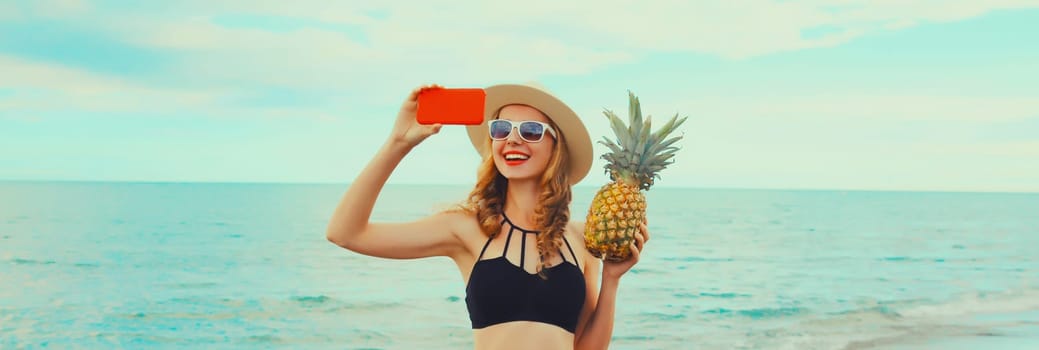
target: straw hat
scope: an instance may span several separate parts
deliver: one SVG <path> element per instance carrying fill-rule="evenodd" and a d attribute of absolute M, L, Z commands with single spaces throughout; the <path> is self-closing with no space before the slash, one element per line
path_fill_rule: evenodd
<path fill-rule="evenodd" d="M 569 181 L 571 185 L 578 183 L 587 175 L 592 165 L 593 149 L 589 134 L 583 123 L 578 116 L 572 109 L 542 86 L 536 83 L 508 84 L 496 85 L 485 88 L 486 96 L 484 120 L 481 124 L 467 127 L 468 134 L 473 145 L 482 157 L 486 157 L 489 151 L 487 141 L 488 137 L 487 121 L 492 119 L 499 110 L 506 105 L 517 104 L 530 106 L 542 112 L 558 127 L 556 131 L 564 135 L 569 158 Z"/>

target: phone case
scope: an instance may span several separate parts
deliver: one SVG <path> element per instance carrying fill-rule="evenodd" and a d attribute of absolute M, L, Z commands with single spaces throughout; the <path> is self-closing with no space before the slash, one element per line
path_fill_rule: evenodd
<path fill-rule="evenodd" d="M 486 92 L 478 88 L 443 88 L 422 91 L 418 97 L 417 114 L 417 121 L 421 124 L 446 124 L 477 125 L 483 123 Z"/>

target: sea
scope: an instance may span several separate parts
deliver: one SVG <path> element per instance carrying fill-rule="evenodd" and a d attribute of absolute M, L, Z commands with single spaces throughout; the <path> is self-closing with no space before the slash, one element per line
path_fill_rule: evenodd
<path fill-rule="evenodd" d="M 448 258 L 393 260 L 365 256 L 339 248 L 325 240 L 325 225 L 348 184 L 109 183 L 103 182 L 0 182 L 0 349 L 462 349 L 473 348 L 461 274 Z M 703 189 L 655 187 L 647 192 L 650 240 L 639 263 L 621 279 L 611 349 L 1039 349 L 1039 194 L 801 190 Z M 387 185 L 375 206 L 372 221 L 400 222 L 418 219 L 459 202 L 470 187 L 447 185 Z M 596 187 L 575 187 L 571 216 L 582 221 Z"/>

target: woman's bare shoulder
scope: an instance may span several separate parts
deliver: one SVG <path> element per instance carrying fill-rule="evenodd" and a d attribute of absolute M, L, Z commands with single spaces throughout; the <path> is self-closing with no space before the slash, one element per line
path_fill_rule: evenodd
<path fill-rule="evenodd" d="M 447 225 L 449 225 L 460 243 L 465 247 L 466 255 L 454 257 L 459 266 L 470 266 L 474 263 L 482 245 L 487 241 L 487 236 L 483 233 L 482 228 L 475 212 L 460 210 L 452 210 L 436 214 L 443 216 Z"/>
<path fill-rule="evenodd" d="M 445 219 L 457 236 L 468 244 L 475 240 L 481 242 L 486 238 L 475 212 L 460 210 L 451 210 L 439 213 L 438 215 L 443 215 Z"/>
<path fill-rule="evenodd" d="M 580 252 L 586 252 L 584 242 L 585 221 L 574 221 L 572 220 L 567 224 L 566 237 L 574 250 Z"/>
<path fill-rule="evenodd" d="M 572 220 L 568 222 L 568 230 L 569 234 L 568 238 L 571 237 L 579 237 L 583 238 L 585 227 L 585 221 L 578 221 Z"/>
<path fill-rule="evenodd" d="M 567 238 L 573 250 L 582 262 L 581 266 L 588 280 L 595 284 L 594 279 L 599 270 L 596 266 L 599 260 L 592 255 L 588 250 L 585 243 L 585 221 L 571 221 L 568 223 Z M 590 266 L 594 268 L 589 269 Z"/>

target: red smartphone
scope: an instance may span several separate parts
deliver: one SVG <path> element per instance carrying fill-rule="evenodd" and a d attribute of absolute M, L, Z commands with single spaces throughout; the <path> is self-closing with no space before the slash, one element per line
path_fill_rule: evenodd
<path fill-rule="evenodd" d="M 483 123 L 486 93 L 482 88 L 436 88 L 422 91 L 418 96 L 417 107 L 417 121 L 421 124 L 437 124 L 477 125 Z"/>

